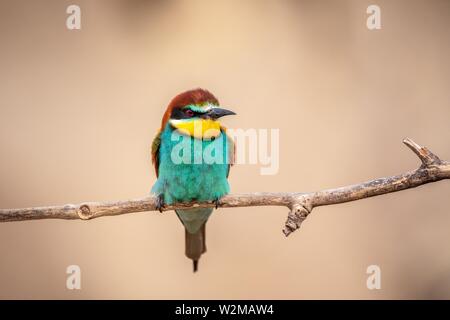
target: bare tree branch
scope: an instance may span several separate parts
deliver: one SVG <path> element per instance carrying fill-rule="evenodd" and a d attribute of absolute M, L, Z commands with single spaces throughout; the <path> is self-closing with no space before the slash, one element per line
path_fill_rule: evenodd
<path fill-rule="evenodd" d="M 284 206 L 290 209 L 283 233 L 287 236 L 300 227 L 302 223 L 315 207 L 343 203 L 403 190 L 429 183 L 450 178 L 450 163 L 440 159 L 426 148 L 420 146 L 410 139 L 406 139 L 402 142 L 407 146 L 420 158 L 422 165 L 416 170 L 389 177 L 381 178 L 358 184 L 338 188 L 306 193 L 259 193 L 227 195 L 220 199 L 219 206 L 224 208 L 258 206 Z M 76 205 L 72 204 L 61 206 L 39 207 L 16 209 L 0 209 L 0 222 L 42 219 L 78 219 L 87 220 L 104 216 L 111 216 L 137 212 L 156 211 L 156 198 L 151 195 L 140 199 L 111 202 L 88 202 Z M 164 211 L 197 207 L 215 207 L 214 202 L 204 202 L 202 203 L 181 203 L 164 207 Z"/>

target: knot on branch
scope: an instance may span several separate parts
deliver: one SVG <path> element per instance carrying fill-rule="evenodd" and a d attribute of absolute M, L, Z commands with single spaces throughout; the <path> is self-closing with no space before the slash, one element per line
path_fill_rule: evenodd
<path fill-rule="evenodd" d="M 92 216 L 91 210 L 88 204 L 82 204 L 77 211 L 78 216 L 83 220 L 88 220 L 93 217 Z"/>
<path fill-rule="evenodd" d="M 296 199 L 290 207 L 290 211 L 284 227 L 283 232 L 286 237 L 296 230 L 299 229 L 304 220 L 305 220 L 312 210 L 312 205 L 311 200 L 306 198 Z"/>

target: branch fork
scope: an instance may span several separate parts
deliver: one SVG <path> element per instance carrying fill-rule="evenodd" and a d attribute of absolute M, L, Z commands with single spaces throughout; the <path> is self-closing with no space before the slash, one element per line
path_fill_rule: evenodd
<path fill-rule="evenodd" d="M 235 194 L 227 195 L 220 199 L 219 206 L 223 208 L 261 206 L 284 206 L 290 209 L 283 231 L 286 237 L 298 229 L 315 207 L 343 203 L 403 190 L 416 187 L 421 185 L 446 179 L 450 179 L 450 163 L 442 160 L 425 147 L 419 145 L 410 139 L 406 139 L 402 142 L 417 155 L 421 161 L 421 166 L 415 170 L 394 176 L 377 179 L 358 184 L 332 189 L 323 190 L 307 193 L 263 193 Z M 0 222 L 32 220 L 41 219 L 75 219 L 88 220 L 104 216 L 111 216 L 137 212 L 152 211 L 157 210 L 157 200 L 155 196 L 150 195 L 140 199 L 109 202 L 88 202 L 76 205 L 72 204 L 61 206 L 37 207 L 17 209 L 0 209 Z M 216 203 L 211 201 L 199 203 L 181 203 L 165 206 L 164 211 L 197 207 L 215 207 Z"/>

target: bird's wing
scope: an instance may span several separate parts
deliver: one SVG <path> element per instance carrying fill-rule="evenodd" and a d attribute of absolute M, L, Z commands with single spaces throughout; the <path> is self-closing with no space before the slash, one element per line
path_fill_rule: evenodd
<path fill-rule="evenodd" d="M 222 126 L 221 128 L 222 132 L 224 132 L 226 139 L 227 137 L 228 147 L 228 163 L 229 163 L 228 167 L 227 178 L 228 178 L 231 166 L 235 164 L 235 150 L 236 152 L 235 144 L 233 140 L 226 132 L 226 128 Z"/>
<path fill-rule="evenodd" d="M 159 152 L 161 141 L 161 131 L 159 131 L 153 140 L 151 148 L 152 162 L 155 168 L 156 175 L 158 178 L 159 164 Z"/>

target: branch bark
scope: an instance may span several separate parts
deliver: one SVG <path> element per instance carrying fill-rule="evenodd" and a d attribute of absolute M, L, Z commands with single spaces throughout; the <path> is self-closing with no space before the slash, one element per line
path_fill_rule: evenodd
<path fill-rule="evenodd" d="M 302 223 L 315 207 L 337 204 L 366 198 L 416 187 L 425 184 L 445 179 L 450 179 L 450 162 L 443 161 L 425 147 L 420 146 L 410 139 L 406 139 L 402 142 L 407 146 L 418 156 L 422 163 L 418 169 L 398 175 L 373 180 L 362 183 L 338 188 L 306 193 L 267 193 L 233 194 L 225 196 L 220 199 L 219 206 L 225 208 L 259 206 L 284 206 L 290 209 L 283 232 L 287 236 L 299 228 Z M 156 211 L 156 198 L 150 195 L 140 199 L 110 202 L 88 202 L 80 204 L 70 204 L 62 206 L 37 207 L 17 209 L 0 209 L 0 222 L 32 220 L 41 219 L 78 219 L 87 220 L 104 216 L 111 216 L 137 212 Z M 216 203 L 210 202 L 201 203 L 181 203 L 164 207 L 164 211 L 197 207 L 214 207 Z"/>

